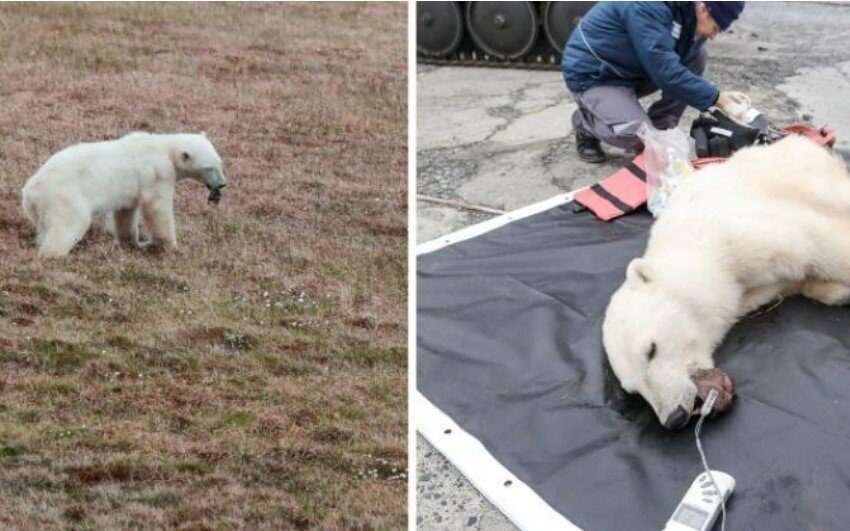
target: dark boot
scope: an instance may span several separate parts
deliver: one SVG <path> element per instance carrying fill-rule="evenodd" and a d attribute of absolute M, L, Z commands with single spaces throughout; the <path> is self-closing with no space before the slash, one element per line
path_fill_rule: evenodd
<path fill-rule="evenodd" d="M 606 155 L 602 148 L 599 140 L 585 132 L 580 126 L 575 126 L 576 146 L 579 157 L 582 161 L 590 163 L 600 163 L 605 161 Z"/>

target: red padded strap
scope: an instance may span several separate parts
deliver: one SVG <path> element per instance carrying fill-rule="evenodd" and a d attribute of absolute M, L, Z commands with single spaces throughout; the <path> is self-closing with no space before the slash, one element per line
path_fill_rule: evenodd
<path fill-rule="evenodd" d="M 643 155 L 639 154 L 633 161 L 598 184 L 582 190 L 576 194 L 574 201 L 594 212 L 597 217 L 605 221 L 613 219 L 633 211 L 643 205 L 646 201 L 647 196 L 645 178 L 645 167 Z"/>

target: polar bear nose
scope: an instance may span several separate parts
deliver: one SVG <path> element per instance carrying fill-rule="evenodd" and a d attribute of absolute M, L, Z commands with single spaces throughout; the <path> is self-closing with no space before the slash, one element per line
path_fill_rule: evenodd
<path fill-rule="evenodd" d="M 680 406 L 669 415 L 664 423 L 665 428 L 672 430 L 677 430 L 682 428 L 688 423 L 690 416 L 687 410 Z"/>

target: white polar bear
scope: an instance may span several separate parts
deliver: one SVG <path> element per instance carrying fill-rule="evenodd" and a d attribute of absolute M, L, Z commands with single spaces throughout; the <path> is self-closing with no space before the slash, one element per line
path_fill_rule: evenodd
<path fill-rule="evenodd" d="M 645 254 L 628 265 L 625 282 L 612 297 L 603 322 L 603 343 L 612 368 L 626 391 L 640 393 L 653 408 L 661 423 L 672 430 L 686 426 L 693 410 L 713 387 L 719 394 L 716 410 L 729 408 L 734 391 L 730 377 L 714 368 L 713 352 L 733 324 L 743 315 L 780 296 L 800 294 L 828 304 L 845 304 L 850 299 L 850 178 L 841 159 L 806 138 L 793 136 L 769 146 L 742 149 L 724 163 L 708 166 L 678 187 L 652 229 Z"/>
<path fill-rule="evenodd" d="M 74 145 L 55 154 L 27 181 L 22 191 L 24 213 L 36 228 L 39 256 L 58 257 L 66 255 L 88 230 L 95 215 L 102 213 L 113 215 L 116 235 L 124 243 L 138 245 L 138 221 L 140 216 L 151 236 L 152 244 L 170 249 L 177 248 L 173 207 L 174 188 L 177 181 L 188 178 L 202 182 L 212 191 L 211 200 L 217 200 L 221 190 L 227 183 L 218 154 L 204 134 L 155 134 L 135 132 L 116 140 Z"/>

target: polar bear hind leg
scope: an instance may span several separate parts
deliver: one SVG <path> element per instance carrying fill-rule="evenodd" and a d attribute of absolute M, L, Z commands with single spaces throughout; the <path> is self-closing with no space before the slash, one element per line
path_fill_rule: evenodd
<path fill-rule="evenodd" d="M 49 216 L 43 220 L 44 232 L 40 236 L 39 248 L 38 253 L 40 257 L 49 258 L 55 258 L 67 255 L 70 251 L 84 236 L 91 224 L 91 214 L 86 208 L 75 208 L 70 205 L 65 205 L 62 209 L 62 216 Z"/>

